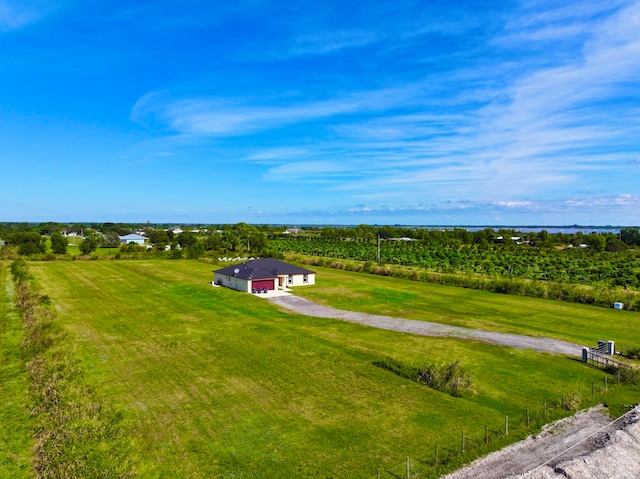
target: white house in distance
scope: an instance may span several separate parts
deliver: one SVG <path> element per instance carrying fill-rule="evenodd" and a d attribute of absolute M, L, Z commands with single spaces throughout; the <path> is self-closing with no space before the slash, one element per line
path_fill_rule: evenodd
<path fill-rule="evenodd" d="M 258 289 L 263 292 L 265 288 L 270 291 L 280 289 L 285 289 L 289 287 L 315 284 L 315 272 L 272 258 L 258 258 L 243 263 L 230 266 L 214 271 L 214 284 L 245 292 L 252 292 Z"/>
<path fill-rule="evenodd" d="M 119 236 L 120 243 L 123 244 L 129 244 L 133 243 L 135 244 L 144 245 L 147 238 L 143 236 L 136 234 L 128 234 L 123 236 Z"/>

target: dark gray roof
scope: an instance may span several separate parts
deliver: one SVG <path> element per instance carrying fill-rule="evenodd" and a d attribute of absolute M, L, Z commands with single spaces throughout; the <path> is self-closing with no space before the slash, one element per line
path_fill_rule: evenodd
<path fill-rule="evenodd" d="M 309 274 L 315 272 L 272 258 L 260 258 L 241 263 L 213 271 L 216 273 L 237 277 L 241 279 L 251 280 L 276 278 L 280 275 L 299 274 Z M 235 270 L 239 270 L 236 274 Z"/>

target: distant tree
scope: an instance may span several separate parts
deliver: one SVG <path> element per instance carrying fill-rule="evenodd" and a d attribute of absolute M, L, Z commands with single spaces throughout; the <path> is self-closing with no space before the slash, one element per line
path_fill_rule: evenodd
<path fill-rule="evenodd" d="M 586 237 L 586 241 L 589 246 L 593 251 L 597 252 L 601 252 L 605 251 L 606 243 L 607 245 L 607 240 L 604 236 L 597 233 L 593 232 Z"/>
<path fill-rule="evenodd" d="M 219 233 L 215 232 L 207 235 L 204 240 L 203 244 L 206 251 L 220 251 L 221 249 L 223 235 Z"/>
<path fill-rule="evenodd" d="M 628 245 L 635 246 L 640 246 L 640 229 L 636 228 L 622 228 L 620 231 L 620 237 L 621 241 Z"/>
<path fill-rule="evenodd" d="M 41 235 L 50 235 L 57 231 L 59 232 L 61 230 L 61 226 L 57 223 L 51 222 L 47 222 L 49 223 L 43 223 L 38 226 L 38 229 Z"/>
<path fill-rule="evenodd" d="M 21 255 L 28 255 L 40 253 L 44 253 L 46 250 L 46 240 L 42 237 L 38 231 L 31 231 L 27 232 L 21 231 L 17 231 L 6 236 L 9 243 L 18 247 L 18 253 Z"/>
<path fill-rule="evenodd" d="M 101 234 L 96 231 L 91 230 L 87 232 L 85 237 L 79 247 L 80 251 L 83 255 L 89 254 L 95 251 L 103 242 L 103 238 Z"/>
<path fill-rule="evenodd" d="M 179 248 L 178 242 L 174 240 L 171 244 L 171 248 L 170 255 L 169 254 L 170 259 L 182 259 L 183 257 L 183 250 Z"/>
<path fill-rule="evenodd" d="M 196 259 L 204 256 L 205 252 L 205 248 L 203 242 L 197 241 L 187 248 L 186 251 L 187 258 L 192 259 Z"/>
<path fill-rule="evenodd" d="M 51 246 L 53 254 L 67 254 L 68 239 L 59 232 L 54 232 L 51 236 Z"/>
<path fill-rule="evenodd" d="M 626 250 L 628 246 L 623 242 L 615 236 L 609 236 L 606 241 L 605 250 L 609 252 L 620 252 Z"/>
<path fill-rule="evenodd" d="M 533 241 L 535 245 L 541 248 L 553 248 L 555 244 L 553 237 L 549 234 L 547 230 L 543 230 L 538 233 L 532 236 Z"/>
<path fill-rule="evenodd" d="M 241 222 L 234 226 L 233 230 L 240 245 L 245 248 L 248 252 L 252 251 L 261 252 L 267 245 L 266 234 L 254 226 Z"/>
<path fill-rule="evenodd" d="M 118 247 L 120 246 L 120 237 L 118 233 L 114 231 L 109 231 L 105 234 L 104 238 L 104 242 L 103 240 L 102 246 L 109 248 Z"/>
<path fill-rule="evenodd" d="M 183 248 L 187 248 L 195 244 L 197 240 L 196 234 L 190 231 L 183 231 L 177 235 L 177 241 L 179 245 Z"/>
<path fill-rule="evenodd" d="M 155 249 L 160 250 L 164 250 L 167 244 L 170 244 L 170 239 L 168 234 L 166 230 L 162 229 L 148 228 L 146 231 L 146 235 L 148 239 L 149 243 L 153 245 Z"/>

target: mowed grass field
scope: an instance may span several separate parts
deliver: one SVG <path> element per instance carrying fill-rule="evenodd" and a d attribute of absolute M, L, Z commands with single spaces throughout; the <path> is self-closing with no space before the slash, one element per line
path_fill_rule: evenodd
<path fill-rule="evenodd" d="M 200 261 L 157 261 L 33 262 L 28 266 L 40 287 L 51 299 L 61 325 L 67 332 L 68 347 L 82 362 L 86 380 L 108 403 L 123 411 L 140 478 L 209 478 L 376 477 L 376 471 L 402 464 L 406 456 L 427 462 L 432 458 L 434 444 L 455 445 L 462 434 L 482 436 L 485 424 L 498 430 L 506 415 L 522 418 L 526 407 L 541 411 L 543 402 L 558 402 L 562 394 L 589 390 L 592 383 L 602 381 L 602 372 L 566 358 L 460 340 L 421 337 L 370 328 L 354 324 L 287 313 L 260 297 L 210 286 L 213 267 Z M 378 299 L 381 313 L 407 317 L 409 309 L 418 317 L 418 301 L 425 305 L 422 315 L 446 314 L 446 298 L 430 313 L 431 294 L 448 297 L 451 324 L 467 325 L 466 310 L 457 310 L 475 292 L 451 287 L 436 291 L 428 285 L 397 280 L 377 283 L 388 278 L 321 270 L 317 284 L 298 291 L 346 309 L 367 309 L 366 297 Z M 371 364 L 386 357 L 417 365 L 459 360 L 474 377 L 472 390 L 459 399 L 404 379 Z M 514 315 L 538 302 L 527 297 L 510 305 L 498 302 L 503 313 Z M 640 396 L 640 390 L 631 388 L 618 397 L 614 387 L 603 397 L 623 403 Z M 490 319 L 492 300 L 487 298 L 482 320 L 489 330 L 504 327 Z M 548 313 L 547 322 L 562 322 L 552 313 Z M 408 289 L 425 288 L 424 298 Z M 360 276 L 376 284 L 360 285 Z"/>
<path fill-rule="evenodd" d="M 317 267 L 311 267 L 318 272 L 318 285 L 313 288 L 298 288 L 296 294 L 319 303 L 342 309 L 372 313 L 417 320 L 430 321 L 463 327 L 499 332 L 556 338 L 595 348 L 599 339 L 616 341 L 617 350 L 640 346 L 640 313 L 555 301 L 445 286 L 429 283 L 402 280 L 363 273 L 356 274 L 340 270 Z"/>

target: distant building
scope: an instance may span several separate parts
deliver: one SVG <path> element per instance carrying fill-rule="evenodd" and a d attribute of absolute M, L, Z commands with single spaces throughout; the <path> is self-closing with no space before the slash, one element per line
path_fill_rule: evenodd
<path fill-rule="evenodd" d="M 144 245 L 147 239 L 146 237 L 136 234 L 128 234 L 123 236 L 119 236 L 120 243 L 123 244 L 135 244 Z"/>

